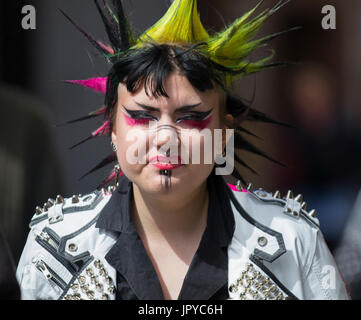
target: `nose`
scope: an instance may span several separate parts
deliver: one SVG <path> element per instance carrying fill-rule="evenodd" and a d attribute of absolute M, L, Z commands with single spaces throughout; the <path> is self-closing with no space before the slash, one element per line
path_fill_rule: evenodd
<path fill-rule="evenodd" d="M 166 146 L 170 147 L 170 145 L 176 145 L 178 142 L 178 136 L 177 129 L 175 128 L 171 125 L 162 125 L 157 128 L 156 137 L 156 143 L 157 149 L 164 147 L 165 148 Z M 169 152 L 168 148 L 164 151 Z"/>

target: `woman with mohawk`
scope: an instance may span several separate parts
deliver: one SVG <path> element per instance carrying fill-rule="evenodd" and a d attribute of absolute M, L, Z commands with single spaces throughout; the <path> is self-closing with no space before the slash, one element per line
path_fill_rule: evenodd
<path fill-rule="evenodd" d="M 255 39 L 256 34 L 266 20 L 289 1 L 280 1 L 273 7 L 256 14 L 259 4 L 221 32 L 210 35 L 202 25 L 195 0 L 175 0 L 161 19 L 139 37 L 135 35 L 126 19 L 120 0 L 96 0 L 95 4 L 104 22 L 111 46 L 96 40 L 64 13 L 77 29 L 86 36 L 112 66 L 106 77 L 68 81 L 105 93 L 105 106 L 71 123 L 103 115 L 105 123 L 82 142 L 97 136 L 110 136 L 113 151 L 90 172 L 116 162 L 111 173 L 94 192 L 81 196 L 51 198 L 42 208 L 38 207 L 30 223 L 31 231 L 18 266 L 17 277 L 21 287 L 23 299 L 116 299 L 120 300 L 137 299 L 199 299 L 349 299 L 348 293 L 322 235 L 314 211 L 308 212 L 301 196 L 294 197 L 290 191 L 285 198 L 262 190 L 242 189 L 241 184 L 246 184 L 235 164 L 256 172 L 237 155 L 238 150 L 247 150 L 274 161 L 244 138 L 253 134 L 241 126 L 242 121 L 258 121 L 282 124 L 249 107 L 231 93 L 230 85 L 241 77 L 283 64 L 271 62 L 274 54 L 255 62 L 247 60 L 250 54 L 284 32 Z M 234 185 L 226 183 L 222 175 L 232 176 L 239 181 Z M 214 155 L 206 148 L 210 142 L 214 149 Z"/>

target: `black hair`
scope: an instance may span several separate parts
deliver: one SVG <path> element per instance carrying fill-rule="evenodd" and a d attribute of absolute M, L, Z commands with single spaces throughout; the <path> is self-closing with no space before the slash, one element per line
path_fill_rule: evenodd
<path fill-rule="evenodd" d="M 114 64 L 108 74 L 107 87 L 105 98 L 105 102 L 106 110 L 105 117 L 110 120 L 115 108 L 118 97 L 118 87 L 119 83 L 124 84 L 129 92 L 134 93 L 143 85 L 147 95 L 168 97 L 163 85 L 167 77 L 174 71 L 178 71 L 188 79 L 192 86 L 202 92 L 213 89 L 217 85 L 225 90 L 224 75 L 224 68 L 211 60 L 194 47 L 200 47 L 202 44 L 195 45 L 189 48 L 166 44 L 159 44 L 149 43 L 145 47 L 134 50 L 129 50 L 125 55 L 119 55 L 119 59 Z"/>
<path fill-rule="evenodd" d="M 228 128 L 234 129 L 234 146 L 229 146 L 237 150 L 244 150 L 256 154 L 281 165 L 278 161 L 271 158 L 246 139 L 246 136 L 258 137 L 240 125 L 243 121 L 262 122 L 292 127 L 292 126 L 273 120 L 265 114 L 250 107 L 250 105 L 230 92 L 226 79 L 253 73 L 264 69 L 288 65 L 288 62 L 265 63 L 266 59 L 250 68 L 247 63 L 242 67 L 227 66 L 216 63 L 223 59 L 239 61 L 245 57 L 231 57 L 217 56 L 218 60 L 209 58 L 208 43 L 198 43 L 190 45 L 173 43 L 157 43 L 150 36 L 147 41 L 139 37 L 140 46 L 126 17 L 120 0 L 111 0 L 112 7 L 104 0 L 94 0 L 105 26 L 112 47 L 107 47 L 95 39 L 63 12 L 65 16 L 94 46 L 112 66 L 108 74 L 106 87 L 105 102 L 105 107 L 80 118 L 66 122 L 71 123 L 95 117 L 103 114 L 106 121 L 97 131 L 101 130 L 100 134 L 93 134 L 70 148 L 72 148 L 96 136 L 111 134 L 118 97 L 118 87 L 120 83 L 125 84 L 128 91 L 133 93 L 143 86 L 147 95 L 168 97 L 163 85 L 166 79 L 172 72 L 177 71 L 186 77 L 193 87 L 203 92 L 217 87 L 222 89 L 225 94 L 224 103 L 221 104 L 221 121 L 226 124 Z M 247 28 L 264 16 L 272 14 L 289 1 L 281 1 L 271 10 L 266 10 L 257 17 L 246 24 Z M 117 160 L 114 151 L 110 156 L 106 157 L 99 165 L 89 171 L 86 175 Z M 259 45 L 297 28 L 292 28 L 260 39 Z M 234 152 L 235 162 L 253 172 L 257 173 Z M 246 182 L 235 167 L 232 176 L 246 184 Z M 226 113 L 233 116 L 233 122 L 226 121 Z M 110 181 L 108 176 L 98 187 L 104 186 Z M 110 177 L 114 174 L 118 177 L 119 173 L 114 169 Z M 110 130 L 106 127 L 110 122 Z"/>

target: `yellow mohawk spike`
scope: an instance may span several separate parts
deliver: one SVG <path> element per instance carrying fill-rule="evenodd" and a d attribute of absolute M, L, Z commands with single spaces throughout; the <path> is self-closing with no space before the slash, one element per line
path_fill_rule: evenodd
<path fill-rule="evenodd" d="M 142 34 L 138 40 L 137 45 L 141 45 L 141 42 L 153 41 L 160 44 L 164 43 L 183 44 L 193 44 L 209 40 L 209 36 L 202 24 L 200 18 L 197 8 L 197 0 L 175 0 L 163 17 L 150 28 Z"/>

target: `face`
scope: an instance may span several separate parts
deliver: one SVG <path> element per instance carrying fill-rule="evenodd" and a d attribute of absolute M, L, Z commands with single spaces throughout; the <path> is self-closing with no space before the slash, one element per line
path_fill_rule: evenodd
<path fill-rule="evenodd" d="M 155 195 L 165 195 L 176 192 L 181 193 L 188 192 L 201 186 L 206 180 L 214 167 L 214 128 L 221 132 L 220 105 L 220 93 L 217 89 L 201 92 L 194 88 L 184 76 L 176 73 L 171 73 L 163 84 L 168 97 L 161 96 L 156 98 L 152 95 L 147 95 L 143 86 L 136 92 L 130 94 L 125 85 L 120 84 L 118 88 L 118 100 L 112 135 L 112 141 L 116 145 L 118 161 L 121 168 L 125 175 L 143 191 Z M 210 142 L 212 147 L 210 151 L 205 150 L 205 144 L 209 146 Z M 226 141 L 220 141 L 220 148 L 224 147 Z M 205 154 L 209 157 L 205 160 Z M 199 154 L 199 158 L 195 155 Z"/>

